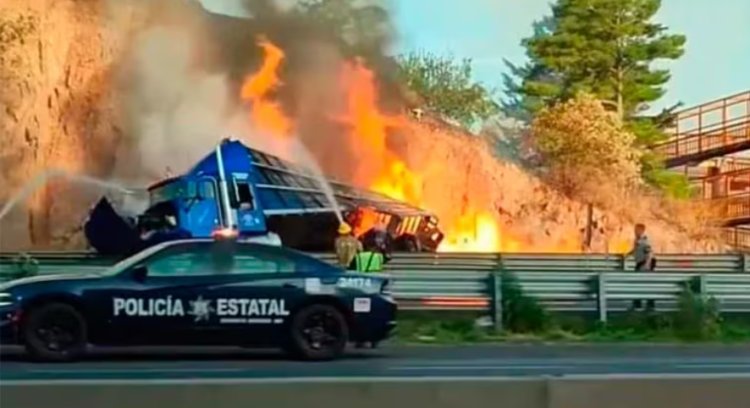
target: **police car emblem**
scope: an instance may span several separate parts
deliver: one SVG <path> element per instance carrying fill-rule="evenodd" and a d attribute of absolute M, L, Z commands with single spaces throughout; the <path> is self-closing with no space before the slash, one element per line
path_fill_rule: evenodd
<path fill-rule="evenodd" d="M 190 311 L 186 314 L 194 316 L 194 322 L 198 322 L 203 320 L 208 321 L 210 318 L 211 313 L 216 310 L 211 306 L 211 300 L 204 300 L 201 295 L 194 301 L 190 301 Z"/>

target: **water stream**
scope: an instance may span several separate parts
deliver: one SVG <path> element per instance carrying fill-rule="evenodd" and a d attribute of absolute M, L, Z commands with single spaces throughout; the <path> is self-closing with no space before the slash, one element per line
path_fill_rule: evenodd
<path fill-rule="evenodd" d="M 332 188 L 330 184 L 321 169 L 316 160 L 310 152 L 299 139 L 295 137 L 293 140 L 293 155 L 300 159 L 300 163 L 311 170 L 316 181 L 320 187 L 334 212 L 340 224 L 344 222 L 340 207 L 337 202 Z"/>
<path fill-rule="evenodd" d="M 109 190 L 113 190 L 125 194 L 132 194 L 133 192 L 122 185 L 118 183 L 80 174 L 72 174 L 63 170 L 62 169 L 48 169 L 38 174 L 20 188 L 5 204 L 0 211 L 0 221 L 18 204 L 25 201 L 28 197 L 52 179 L 62 177 L 72 182 L 90 185 Z"/>

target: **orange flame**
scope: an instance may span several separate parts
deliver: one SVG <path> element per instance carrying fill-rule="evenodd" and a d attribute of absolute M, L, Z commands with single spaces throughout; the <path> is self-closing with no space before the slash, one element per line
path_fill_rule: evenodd
<path fill-rule="evenodd" d="M 499 251 L 512 252 L 517 252 L 520 248 L 519 242 L 509 239 L 502 239 L 501 233 L 496 220 L 491 214 L 485 211 L 479 211 L 469 210 L 463 212 L 456 222 L 446 230 L 446 237 L 439 247 L 439 251 L 444 252 L 495 252 Z"/>
<path fill-rule="evenodd" d="M 359 61 L 344 67 L 342 77 L 347 95 L 347 122 L 352 125 L 352 133 L 354 138 L 368 148 L 362 153 L 378 160 L 376 173 L 367 178 L 368 187 L 372 190 L 416 206 L 422 206 L 422 177 L 414 171 L 392 151 L 387 148 L 387 128 L 404 126 L 405 118 L 398 116 L 388 116 L 379 111 L 377 87 L 374 74 Z M 446 226 L 446 238 L 438 250 L 445 251 L 491 252 L 504 248 L 509 251 L 517 250 L 518 246 L 516 241 L 509 240 L 501 241 L 499 228 L 496 219 L 488 212 L 477 213 L 472 211 L 462 215 L 454 225 Z"/>
<path fill-rule="evenodd" d="M 405 201 L 414 205 L 421 205 L 421 179 L 398 156 L 387 148 L 387 128 L 392 127 L 399 127 L 403 122 L 403 118 L 396 116 L 388 116 L 380 112 L 378 105 L 378 93 L 374 73 L 363 65 L 360 60 L 354 63 L 345 64 L 342 71 L 342 83 L 346 92 L 347 110 L 345 122 L 351 125 L 351 131 L 353 138 L 364 145 L 365 149 L 362 153 L 368 156 L 374 169 L 369 169 L 375 174 L 366 174 L 364 181 L 370 189 L 398 200 Z"/>
<path fill-rule="evenodd" d="M 254 125 L 260 130 L 278 136 L 284 136 L 289 134 L 292 128 L 292 122 L 285 114 L 279 102 L 269 99 L 268 94 L 283 84 L 279 78 L 277 72 L 284 59 L 285 55 L 283 51 L 265 38 L 260 36 L 257 43 L 264 51 L 264 60 L 258 71 L 247 78 L 244 82 L 241 89 L 241 99 L 251 103 L 251 118 Z"/>
<path fill-rule="evenodd" d="M 389 143 L 389 130 L 423 132 L 422 125 L 416 124 L 403 115 L 386 114 L 380 110 L 378 88 L 375 75 L 360 59 L 352 62 L 342 64 L 340 74 L 341 91 L 344 102 L 344 114 L 338 120 L 347 126 L 352 152 L 356 162 L 347 176 L 354 184 L 429 210 L 431 206 L 424 194 L 425 180 L 430 177 L 430 183 L 440 183 L 439 177 L 449 174 L 443 171 L 434 174 L 411 167 Z M 491 208 L 478 202 L 468 202 L 454 220 L 437 213 L 445 238 L 438 250 L 461 252 L 522 252 L 528 250 L 555 252 L 579 252 L 581 239 L 575 235 L 546 245 L 531 245 L 532 239 L 522 239 L 502 229 L 499 217 Z M 256 128 L 273 136 L 288 138 L 292 133 L 295 124 L 285 113 L 273 94 L 282 84 L 278 72 L 285 58 L 284 51 L 261 36 L 257 41 L 264 53 L 264 59 L 258 71 L 248 76 L 244 82 L 241 91 L 241 99 L 251 104 L 251 119 Z M 360 209 L 359 213 L 352 214 L 350 222 L 357 237 L 378 223 L 378 214 L 371 209 Z M 441 197 L 431 196 L 432 204 L 444 204 Z M 622 249 L 623 244 L 619 242 L 609 246 Z M 483 186 L 466 186 L 479 189 Z"/>
<path fill-rule="evenodd" d="M 365 208 L 360 208 L 350 216 L 349 222 L 353 227 L 353 232 L 355 236 L 360 237 L 378 224 L 378 213 L 372 208 L 367 207 Z"/>

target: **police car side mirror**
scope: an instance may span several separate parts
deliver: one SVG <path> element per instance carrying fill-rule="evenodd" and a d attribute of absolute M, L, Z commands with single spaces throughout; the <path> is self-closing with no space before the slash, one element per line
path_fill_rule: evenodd
<path fill-rule="evenodd" d="M 140 282 L 144 282 L 146 278 L 148 271 L 147 267 L 144 265 L 137 265 L 132 271 L 132 276 L 135 281 Z"/>

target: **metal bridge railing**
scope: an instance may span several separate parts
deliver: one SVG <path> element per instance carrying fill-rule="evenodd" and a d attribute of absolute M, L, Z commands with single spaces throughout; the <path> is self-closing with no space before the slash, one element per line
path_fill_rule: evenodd
<path fill-rule="evenodd" d="M 746 148 L 750 141 L 750 91 L 746 91 L 677 112 L 673 116 L 674 125 L 672 131 L 672 137 L 668 140 L 654 146 L 654 150 L 663 155 L 666 161 L 667 167 L 673 167 L 700 161 L 732 153 Z"/>

